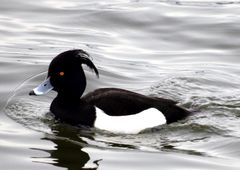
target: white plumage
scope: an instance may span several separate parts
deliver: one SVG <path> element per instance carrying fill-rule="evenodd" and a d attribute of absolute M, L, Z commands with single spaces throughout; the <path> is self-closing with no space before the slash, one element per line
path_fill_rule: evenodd
<path fill-rule="evenodd" d="M 96 107 L 96 119 L 94 124 L 96 128 L 103 130 L 109 131 L 114 133 L 129 134 L 136 134 L 140 132 L 145 129 L 152 128 L 161 125 L 166 124 L 166 119 L 164 115 L 158 110 L 154 108 L 150 108 L 139 113 L 133 115 L 119 116 L 110 116 L 106 114 L 100 109 Z"/>

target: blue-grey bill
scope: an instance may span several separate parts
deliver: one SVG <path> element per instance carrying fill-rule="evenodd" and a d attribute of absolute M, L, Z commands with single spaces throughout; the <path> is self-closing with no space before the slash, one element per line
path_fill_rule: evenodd
<path fill-rule="evenodd" d="M 42 95 L 47 93 L 53 89 L 53 87 L 50 82 L 50 77 L 48 77 L 45 81 L 40 84 L 40 85 L 33 89 L 34 94 L 37 95 Z"/>

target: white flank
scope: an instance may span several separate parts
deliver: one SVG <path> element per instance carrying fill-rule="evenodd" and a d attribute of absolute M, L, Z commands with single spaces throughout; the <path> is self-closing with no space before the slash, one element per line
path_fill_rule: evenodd
<path fill-rule="evenodd" d="M 96 117 L 95 124 L 94 124 L 96 128 L 108 131 L 115 133 L 128 134 L 136 134 L 140 132 L 145 129 L 152 128 L 161 125 L 166 124 L 166 119 L 164 115 L 158 110 L 154 108 L 150 108 L 141 112 L 137 114 L 124 116 L 110 116 L 106 114 L 100 109 L 96 107 Z"/>

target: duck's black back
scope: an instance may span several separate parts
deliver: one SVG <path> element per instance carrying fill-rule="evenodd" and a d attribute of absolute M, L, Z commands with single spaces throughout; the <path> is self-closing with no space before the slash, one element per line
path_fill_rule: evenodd
<path fill-rule="evenodd" d="M 178 106 L 176 106 L 176 102 L 175 102 L 171 100 L 153 97 L 144 96 L 144 95 L 129 91 L 121 89 L 111 88 L 101 88 L 103 89 L 98 89 L 82 97 L 81 99 L 87 103 L 96 106 L 102 110 L 107 114 L 113 116 L 119 116 L 135 114 L 150 108 L 155 108 L 161 111 L 165 116 L 167 120 L 167 123 L 171 123 L 179 120 L 185 118 L 188 114 L 189 116 L 190 112 Z"/>

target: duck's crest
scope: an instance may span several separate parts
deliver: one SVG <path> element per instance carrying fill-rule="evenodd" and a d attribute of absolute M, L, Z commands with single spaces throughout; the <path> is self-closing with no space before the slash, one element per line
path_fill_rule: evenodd
<path fill-rule="evenodd" d="M 93 63 L 91 59 L 90 60 L 90 55 L 88 53 L 81 49 L 77 49 L 77 50 L 74 50 L 74 52 L 77 51 L 76 52 L 75 56 L 80 58 L 81 64 L 83 64 L 87 65 L 90 69 L 94 71 L 97 77 L 99 77 L 99 73 L 96 67 Z"/>

